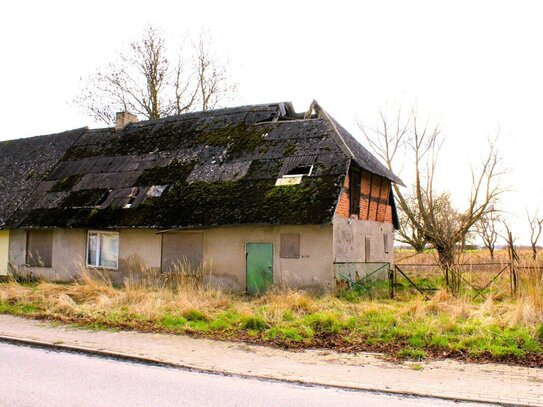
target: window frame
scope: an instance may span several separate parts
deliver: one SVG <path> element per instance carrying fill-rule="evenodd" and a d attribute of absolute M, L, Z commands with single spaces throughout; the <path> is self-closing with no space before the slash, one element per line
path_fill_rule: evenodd
<path fill-rule="evenodd" d="M 298 177 L 311 176 L 311 175 L 313 171 L 314 165 L 309 165 L 305 166 L 298 166 L 289 170 L 291 171 L 297 168 L 302 167 L 309 167 L 309 172 L 306 174 L 285 174 L 281 177 L 286 178 L 293 178 Z"/>
<path fill-rule="evenodd" d="M 119 266 L 120 237 L 118 231 L 108 231 L 92 230 L 88 230 L 87 233 L 85 259 L 86 268 L 87 267 L 98 269 L 118 270 Z M 117 257 L 116 266 L 114 267 L 100 265 L 101 255 L 101 242 L 100 235 L 105 235 L 116 236 L 118 241 L 117 246 Z M 89 251 L 90 247 L 89 240 L 91 234 L 96 234 L 98 238 L 97 239 L 97 247 L 96 264 L 89 264 Z"/>

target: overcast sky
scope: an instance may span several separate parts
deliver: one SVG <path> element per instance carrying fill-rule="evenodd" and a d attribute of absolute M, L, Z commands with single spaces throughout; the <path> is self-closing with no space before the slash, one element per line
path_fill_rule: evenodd
<path fill-rule="evenodd" d="M 98 125 L 71 104 L 79 85 L 79 80 L 114 58 L 116 52 L 139 37 L 147 23 L 159 27 L 170 42 L 179 41 L 187 31 L 211 30 L 219 54 L 230 59 L 230 74 L 241 85 L 233 105 L 293 101 L 298 111 L 306 110 L 313 97 L 358 138 L 356 118 L 370 124 L 386 105 L 402 104 L 407 107 L 416 102 L 419 110 L 441 124 L 448 139 L 442 151 L 440 186 L 452 190 L 459 204 L 464 199 L 469 181 L 469 168 L 484 152 L 487 138 L 500 130 L 504 163 L 510 170 L 503 183 L 513 189 L 502 200 L 502 208 L 521 216 L 515 222 L 515 233 L 525 242 L 527 238 L 525 207 L 536 208 L 541 200 L 543 186 L 535 180 L 540 168 L 543 144 L 540 124 L 543 89 L 542 7 L 538 1 L 330 1 L 218 2 L 144 1 L 20 1 L 3 3 L 0 25 L 0 140 L 52 133 L 72 128 Z"/>

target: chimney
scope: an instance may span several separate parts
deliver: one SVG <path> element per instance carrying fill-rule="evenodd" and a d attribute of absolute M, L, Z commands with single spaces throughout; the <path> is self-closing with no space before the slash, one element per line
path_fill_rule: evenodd
<path fill-rule="evenodd" d="M 115 128 L 116 130 L 120 130 L 130 123 L 134 123 L 138 121 L 138 120 L 137 116 L 128 112 L 124 111 L 122 112 L 117 112 L 116 115 L 116 124 Z"/>

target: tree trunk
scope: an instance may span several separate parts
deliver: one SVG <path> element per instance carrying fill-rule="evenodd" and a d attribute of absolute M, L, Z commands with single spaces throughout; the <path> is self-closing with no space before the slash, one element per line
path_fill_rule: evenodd
<path fill-rule="evenodd" d="M 456 294 L 458 292 L 460 279 L 458 274 L 455 270 L 454 266 L 455 252 L 455 246 L 440 245 L 436 247 L 438 255 L 438 261 L 441 267 L 445 274 L 447 289 Z"/>

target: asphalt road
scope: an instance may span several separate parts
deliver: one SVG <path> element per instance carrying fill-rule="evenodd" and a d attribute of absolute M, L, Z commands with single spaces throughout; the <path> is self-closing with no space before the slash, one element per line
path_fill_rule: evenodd
<path fill-rule="evenodd" d="M 320 387 L 308 387 L 299 385 L 209 374 L 185 370 L 133 363 L 78 354 L 58 352 L 0 343 L 0 406 L 26 407 L 73 406 L 102 406 L 106 407 L 127 406 L 188 406 L 230 406 L 312 406 L 451 406 L 459 403 L 438 400 L 342 390 Z"/>

